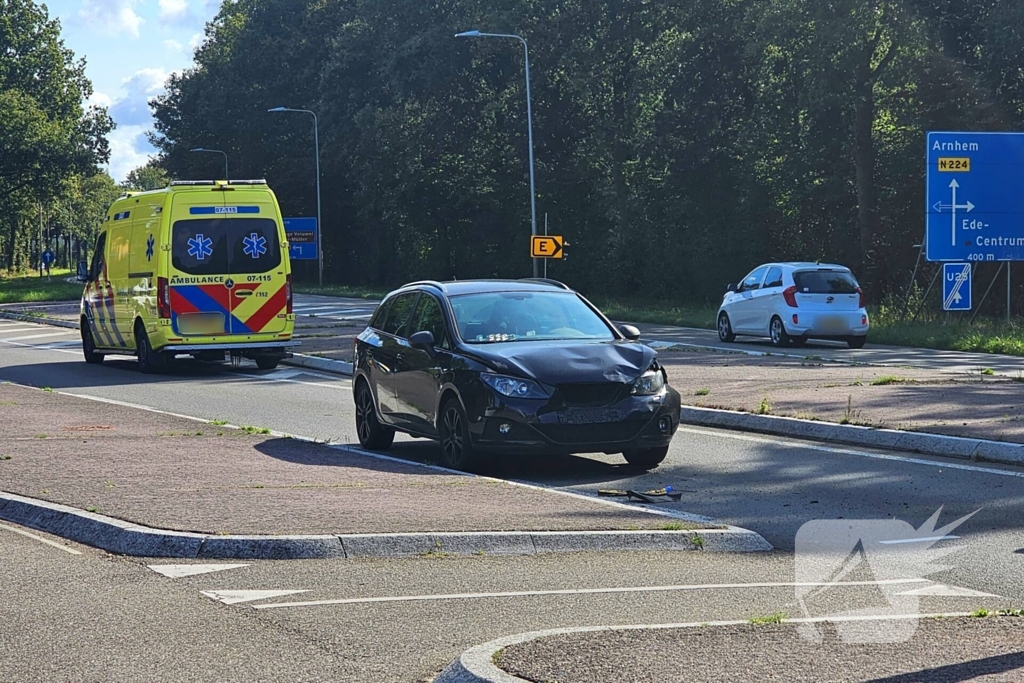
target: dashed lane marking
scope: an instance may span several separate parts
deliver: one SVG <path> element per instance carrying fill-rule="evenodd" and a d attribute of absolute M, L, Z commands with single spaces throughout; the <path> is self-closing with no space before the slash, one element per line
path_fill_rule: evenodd
<path fill-rule="evenodd" d="M 297 607 L 421 601 L 465 600 L 497 598 L 632 593 L 672 592 L 708 590 L 766 588 L 823 587 L 847 587 L 931 583 L 928 579 L 918 578 L 866 581 L 840 582 L 780 582 L 654 586 L 546 590 L 481 593 L 437 594 L 354 598 L 297 602 L 288 602 L 254 605 L 253 609 L 265 609 Z"/>

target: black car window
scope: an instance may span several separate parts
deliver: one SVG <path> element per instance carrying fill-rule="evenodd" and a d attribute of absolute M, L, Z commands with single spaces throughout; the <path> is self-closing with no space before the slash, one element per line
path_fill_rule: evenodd
<path fill-rule="evenodd" d="M 266 218 L 231 218 L 227 219 L 195 219 L 175 221 L 172 233 L 172 263 L 175 269 L 191 275 L 247 274 L 264 273 L 280 266 L 281 255 L 276 221 Z"/>
<path fill-rule="evenodd" d="M 445 320 L 441 307 L 437 300 L 432 296 L 425 294 L 421 298 L 416 311 L 408 328 L 408 336 L 421 331 L 429 331 L 433 334 L 436 347 L 447 347 L 447 340 Z"/>
<path fill-rule="evenodd" d="M 378 306 L 371 319 L 368 325 L 369 327 L 377 330 L 381 330 L 389 310 L 394 301 L 394 297 L 386 300 Z"/>
<path fill-rule="evenodd" d="M 103 268 L 105 258 L 104 253 L 107 233 L 103 232 L 99 236 L 96 243 L 90 270 L 90 280 L 95 281 L 101 275 Z"/>
<path fill-rule="evenodd" d="M 782 269 L 778 267 L 771 267 L 765 279 L 764 289 L 783 286 L 783 278 Z"/>
<path fill-rule="evenodd" d="M 859 286 L 856 280 L 849 271 L 827 270 L 817 270 L 813 271 L 799 271 L 794 274 L 794 280 L 799 292 L 815 294 L 852 294 L 857 293 Z"/>
<path fill-rule="evenodd" d="M 419 294 L 418 292 L 410 293 L 399 295 L 391 306 L 386 319 L 382 327 L 380 328 L 383 332 L 397 336 L 403 336 L 402 332 L 406 322 L 409 318 Z"/>
<path fill-rule="evenodd" d="M 460 336 L 467 343 L 483 343 L 581 339 L 610 341 L 616 338 L 609 326 L 573 292 L 520 292 L 516 291 L 461 295 L 450 298 Z"/>
<path fill-rule="evenodd" d="M 741 287 L 743 291 L 749 291 L 759 289 L 766 273 L 767 267 L 762 267 L 755 270 L 743 280 Z"/>

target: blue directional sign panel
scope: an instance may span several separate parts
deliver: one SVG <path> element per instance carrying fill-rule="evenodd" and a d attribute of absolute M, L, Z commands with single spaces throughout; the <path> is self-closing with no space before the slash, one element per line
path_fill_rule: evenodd
<path fill-rule="evenodd" d="M 943 309 L 947 311 L 963 311 L 972 309 L 972 263 L 943 263 Z"/>
<path fill-rule="evenodd" d="M 318 256 L 317 231 L 317 218 L 302 217 L 300 218 L 283 218 L 284 226 L 289 246 L 290 260 L 317 260 Z"/>
<path fill-rule="evenodd" d="M 927 134 L 927 209 L 926 258 L 931 261 L 1017 261 L 1024 260 L 1024 153 L 1024 133 L 986 133 L 932 132 Z"/>
<path fill-rule="evenodd" d="M 49 249 L 47 249 L 42 252 L 41 258 L 43 263 L 48 266 L 53 263 L 55 259 L 55 255 L 53 251 Z"/>

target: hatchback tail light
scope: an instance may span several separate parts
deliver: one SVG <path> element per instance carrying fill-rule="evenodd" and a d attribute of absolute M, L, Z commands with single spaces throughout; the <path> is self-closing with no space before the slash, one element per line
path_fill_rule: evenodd
<path fill-rule="evenodd" d="M 293 297 L 292 290 L 291 273 L 286 276 L 285 290 L 286 298 L 286 313 L 289 314 L 293 313 Z"/>
<path fill-rule="evenodd" d="M 859 286 L 856 290 L 859 298 L 858 303 L 858 308 L 865 308 L 865 302 L 864 295 L 862 290 Z"/>
<path fill-rule="evenodd" d="M 167 278 L 159 277 L 158 280 L 157 294 L 158 318 L 171 318 L 171 310 L 169 294 L 169 283 Z"/>
<path fill-rule="evenodd" d="M 788 306 L 796 308 L 799 306 L 796 299 L 796 293 L 798 292 L 798 288 L 795 286 L 791 286 L 783 291 L 783 296 Z"/>

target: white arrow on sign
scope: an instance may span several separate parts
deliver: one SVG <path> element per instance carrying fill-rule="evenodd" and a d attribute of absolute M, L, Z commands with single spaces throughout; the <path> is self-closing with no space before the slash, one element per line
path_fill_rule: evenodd
<path fill-rule="evenodd" d="M 957 180 L 953 179 L 950 184 L 952 195 L 952 204 L 944 204 L 937 202 L 933 207 L 937 213 L 946 210 L 952 210 L 952 245 L 956 246 L 957 242 L 956 237 L 956 211 L 959 209 L 964 209 L 969 213 L 976 207 L 969 201 L 965 204 L 959 206 L 956 202 L 956 192 L 959 187 Z"/>
<path fill-rule="evenodd" d="M 953 288 L 948 297 L 944 303 L 944 309 L 948 310 L 953 303 L 958 304 L 962 301 L 963 297 L 960 293 L 960 289 L 969 278 L 970 268 L 970 264 L 965 264 L 963 270 L 957 274 Z"/>

